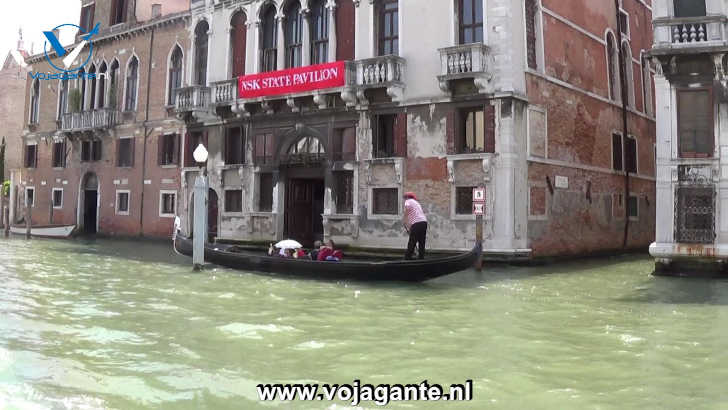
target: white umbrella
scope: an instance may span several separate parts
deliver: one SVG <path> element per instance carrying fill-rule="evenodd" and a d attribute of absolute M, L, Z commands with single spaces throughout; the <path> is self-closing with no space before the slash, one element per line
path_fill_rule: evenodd
<path fill-rule="evenodd" d="M 294 240 L 289 239 L 278 242 L 275 246 L 276 248 L 283 249 L 296 249 L 304 247 L 298 242 Z"/>

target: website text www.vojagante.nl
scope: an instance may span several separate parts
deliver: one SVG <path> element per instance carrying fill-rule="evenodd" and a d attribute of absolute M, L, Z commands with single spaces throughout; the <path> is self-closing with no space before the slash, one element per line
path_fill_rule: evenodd
<path fill-rule="evenodd" d="M 338 400 L 349 403 L 354 406 L 364 402 L 372 402 L 379 406 L 385 406 L 394 401 L 469 401 L 473 399 L 473 380 L 467 380 L 462 384 L 452 384 L 445 388 L 439 384 L 430 384 L 425 380 L 417 384 L 364 384 L 359 380 L 354 380 L 352 384 L 257 384 L 258 397 L 262 401 L 331 401 Z"/>

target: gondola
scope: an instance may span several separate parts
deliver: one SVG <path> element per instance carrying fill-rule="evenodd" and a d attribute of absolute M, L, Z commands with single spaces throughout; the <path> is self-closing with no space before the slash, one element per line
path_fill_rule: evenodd
<path fill-rule="evenodd" d="M 233 245 L 205 244 L 205 261 L 230 268 L 254 272 L 269 273 L 306 278 L 334 280 L 420 282 L 467 269 L 473 266 L 481 251 L 481 244 L 477 243 L 471 251 L 450 256 L 419 260 L 373 261 L 343 259 L 341 262 L 322 262 L 303 259 L 291 259 L 274 256 L 269 256 L 262 251 L 259 253 L 243 250 Z M 192 256 L 193 249 L 192 240 L 177 233 L 173 241 L 174 250 L 183 255 Z"/>

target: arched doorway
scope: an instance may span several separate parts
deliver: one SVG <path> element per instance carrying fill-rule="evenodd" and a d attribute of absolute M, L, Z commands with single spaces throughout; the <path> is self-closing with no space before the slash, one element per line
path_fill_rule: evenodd
<path fill-rule="evenodd" d="M 219 211 L 218 204 L 218 195 L 211 187 L 208 191 L 207 216 L 207 225 L 208 241 L 212 241 L 218 234 L 218 215 Z M 190 201 L 188 206 L 189 212 L 189 230 L 190 236 L 194 235 L 194 192 L 190 197 Z"/>
<path fill-rule="evenodd" d="M 97 233 L 98 225 L 98 179 L 95 173 L 88 173 L 83 177 L 80 189 L 80 199 L 79 210 L 82 214 L 82 218 L 80 219 L 82 230 L 85 234 L 93 234 Z"/>
<path fill-rule="evenodd" d="M 325 178 L 324 165 L 326 161 L 326 153 L 323 143 L 318 138 L 311 136 L 304 136 L 297 139 L 292 143 L 281 157 L 281 164 L 285 169 L 287 177 L 285 204 L 284 231 L 286 236 L 297 240 L 305 245 L 310 246 L 315 240 L 323 238 L 323 221 L 325 185 Z"/>

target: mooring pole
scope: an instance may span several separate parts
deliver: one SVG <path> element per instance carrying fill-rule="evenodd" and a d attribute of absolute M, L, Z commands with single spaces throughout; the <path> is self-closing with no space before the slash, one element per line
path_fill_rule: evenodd
<path fill-rule="evenodd" d="M 26 203 L 25 215 L 26 223 L 26 239 L 30 239 L 31 237 L 31 226 L 32 208 L 32 204 L 30 204 Z"/>
<path fill-rule="evenodd" d="M 4 237 L 7 238 L 9 237 L 10 228 L 10 224 L 9 211 L 10 211 L 9 206 L 5 205 L 3 210 L 4 230 Z"/>
<path fill-rule="evenodd" d="M 483 215 L 479 214 L 476 217 L 476 243 L 481 243 L 481 249 L 479 253 L 475 263 L 475 267 L 477 271 L 481 271 L 483 262 L 482 259 L 482 250 L 483 228 Z"/>
<path fill-rule="evenodd" d="M 193 269 L 196 271 L 201 270 L 204 264 L 204 247 L 207 236 L 207 214 L 206 210 L 207 196 L 207 184 L 206 177 L 202 169 L 196 178 L 194 186 L 194 197 L 193 246 Z"/>

